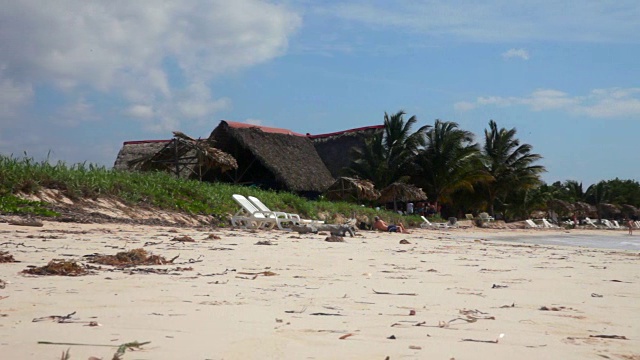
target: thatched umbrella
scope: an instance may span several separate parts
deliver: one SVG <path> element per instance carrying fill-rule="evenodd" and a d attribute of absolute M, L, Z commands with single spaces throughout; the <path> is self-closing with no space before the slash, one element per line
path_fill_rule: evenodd
<path fill-rule="evenodd" d="M 566 215 L 574 211 L 575 209 L 574 205 L 573 205 L 568 202 L 558 199 L 552 199 L 547 202 L 547 206 L 552 210 L 561 215 Z"/>
<path fill-rule="evenodd" d="M 374 184 L 370 181 L 352 177 L 339 177 L 336 181 L 325 193 L 326 197 L 331 200 L 355 201 L 364 200 L 374 200 L 380 197 L 380 192 L 375 189 Z"/>
<path fill-rule="evenodd" d="M 580 215 L 583 216 L 592 216 L 596 211 L 595 207 L 587 203 L 583 202 L 577 202 L 573 204 L 575 208 L 575 212 Z"/>
<path fill-rule="evenodd" d="M 620 208 L 616 205 L 608 203 L 602 203 L 598 205 L 602 216 L 605 217 L 609 217 L 620 214 L 621 212 Z"/>
<path fill-rule="evenodd" d="M 622 204 L 621 206 L 621 210 L 624 215 L 628 218 L 630 218 L 639 214 L 639 209 L 632 205 L 626 204 Z"/>
<path fill-rule="evenodd" d="M 427 196 L 422 189 L 411 184 L 396 182 L 391 184 L 385 188 L 381 191 L 381 195 L 379 200 L 382 202 L 389 202 L 393 201 L 394 205 L 394 211 L 397 211 L 397 201 L 407 201 L 412 200 L 417 201 L 426 200 Z"/>

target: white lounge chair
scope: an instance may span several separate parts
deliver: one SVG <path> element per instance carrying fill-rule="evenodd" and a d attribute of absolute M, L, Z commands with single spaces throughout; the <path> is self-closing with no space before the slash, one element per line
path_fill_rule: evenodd
<path fill-rule="evenodd" d="M 618 222 L 617 220 L 613 220 L 612 223 L 614 229 L 621 229 L 621 227 Z"/>
<path fill-rule="evenodd" d="M 558 228 L 558 226 L 550 222 L 545 218 L 542 219 L 542 220 L 544 228 Z"/>
<path fill-rule="evenodd" d="M 586 217 L 585 220 L 586 224 L 589 225 L 594 226 L 592 227 L 598 228 L 598 226 L 588 217 Z"/>
<path fill-rule="evenodd" d="M 421 217 L 423 221 L 420 226 L 422 227 L 420 228 L 447 228 L 449 227 L 447 223 L 433 223 L 429 221 L 426 217 L 422 216 Z"/>
<path fill-rule="evenodd" d="M 275 211 L 270 210 L 261 200 L 253 196 L 248 196 L 247 198 L 250 202 L 254 204 L 257 209 L 264 212 L 270 212 L 274 214 L 279 218 L 289 219 L 291 223 L 295 224 L 299 224 L 301 221 L 300 217 L 298 214 Z"/>
<path fill-rule="evenodd" d="M 528 228 L 532 228 L 536 229 L 541 228 L 530 219 L 526 219 L 528 220 L 525 220 L 525 227 Z"/>
<path fill-rule="evenodd" d="M 612 223 L 607 219 L 602 219 L 601 222 L 607 229 L 614 229 L 614 227 Z"/>
<path fill-rule="evenodd" d="M 242 226 L 248 228 L 260 228 L 264 226 L 269 229 L 273 228 L 276 224 L 281 229 L 283 228 L 281 223 L 283 222 L 276 214 L 270 211 L 261 211 L 243 195 L 235 194 L 231 197 L 242 207 L 232 216 L 231 221 L 233 226 Z M 291 220 L 285 219 L 283 219 L 289 221 Z"/>

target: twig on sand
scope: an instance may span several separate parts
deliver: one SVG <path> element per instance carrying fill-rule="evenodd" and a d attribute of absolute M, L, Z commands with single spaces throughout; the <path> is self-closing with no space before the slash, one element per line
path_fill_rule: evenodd
<path fill-rule="evenodd" d="M 76 314 L 76 311 L 73 312 L 63 316 L 59 315 L 54 315 L 37 318 L 33 318 L 32 322 L 39 322 L 49 320 L 55 321 L 59 323 L 65 323 L 70 322 L 72 316 Z"/>
<path fill-rule="evenodd" d="M 118 347 L 117 351 L 113 354 L 112 360 L 121 360 L 123 355 L 125 354 L 126 350 L 140 349 L 141 347 L 150 343 L 150 341 L 145 342 L 141 342 L 135 341 L 119 345 L 101 344 L 79 343 L 56 342 L 44 341 L 38 341 L 37 344 L 52 345 L 80 346 L 108 347 Z M 67 350 L 67 355 L 69 352 Z"/>
<path fill-rule="evenodd" d="M 311 313 L 310 315 L 317 316 L 344 316 L 344 315 L 337 313 L 330 313 L 319 312 L 315 313 Z"/>
<path fill-rule="evenodd" d="M 612 339 L 627 340 L 629 339 L 624 336 L 620 335 L 591 335 L 588 337 L 595 338 L 599 338 Z"/>
<path fill-rule="evenodd" d="M 500 334 L 495 340 L 482 340 L 466 338 L 461 340 L 461 341 L 470 342 L 477 342 L 488 343 L 492 343 L 496 344 L 500 341 L 498 340 L 504 337 L 504 334 Z"/>
<path fill-rule="evenodd" d="M 377 291 L 374 289 L 372 289 L 375 294 L 388 295 L 400 295 L 413 296 L 417 296 L 417 294 L 415 293 L 400 293 L 382 292 Z"/>

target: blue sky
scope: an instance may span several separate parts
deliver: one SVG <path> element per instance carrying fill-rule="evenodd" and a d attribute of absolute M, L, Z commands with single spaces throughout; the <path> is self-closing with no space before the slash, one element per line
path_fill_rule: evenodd
<path fill-rule="evenodd" d="M 164 1 L 0 0 L 0 154 L 60 160 L 70 163 L 89 162 L 111 167 L 124 140 L 169 139 L 174 129 L 195 137 L 205 137 L 224 119 L 287 128 L 300 133 L 323 133 L 382 123 L 384 112 L 394 113 L 401 109 L 419 118 L 419 125 L 432 124 L 435 119 L 455 121 L 481 139 L 490 119 L 507 128 L 517 127 L 519 138 L 544 157 L 545 182 L 571 179 L 590 184 L 603 179 L 640 179 L 640 2 L 632 0 L 604 1 L 412 1 L 394 0 L 314 1 L 304 0 Z"/>

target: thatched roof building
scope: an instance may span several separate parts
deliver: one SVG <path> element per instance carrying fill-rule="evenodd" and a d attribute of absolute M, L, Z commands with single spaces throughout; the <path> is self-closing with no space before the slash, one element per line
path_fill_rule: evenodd
<path fill-rule="evenodd" d="M 272 189 L 292 191 L 309 195 L 322 193 L 333 183 L 334 179 L 316 151 L 312 141 L 307 136 L 284 129 L 252 125 L 248 124 L 223 120 L 212 132 L 209 139 L 214 142 L 216 147 L 230 154 L 237 160 L 238 168 L 216 176 L 217 180 L 246 184 L 253 184 Z"/>
<path fill-rule="evenodd" d="M 163 148 L 150 156 L 141 158 L 133 161 L 134 166 L 139 166 L 141 170 L 146 171 L 160 170 L 172 173 L 178 177 L 185 178 L 193 178 L 202 180 L 207 173 L 213 169 L 217 169 L 222 172 L 237 168 L 237 162 L 232 156 L 214 147 L 212 142 L 207 139 L 195 139 L 188 136 L 181 132 L 174 131 L 174 138 L 167 143 Z"/>
<path fill-rule="evenodd" d="M 143 141 L 127 141 L 123 143 L 123 145 L 118 154 L 114 164 L 114 169 L 119 170 L 123 170 L 136 171 L 141 170 L 142 163 L 138 160 L 152 156 L 168 144 L 172 140 L 145 140 Z"/>
<path fill-rule="evenodd" d="M 314 145 L 320 157 L 333 176 L 337 178 L 343 174 L 343 169 L 349 166 L 353 159 L 353 149 L 364 147 L 365 141 L 377 133 L 383 131 L 385 125 L 370 126 L 357 128 L 333 133 L 314 135 L 306 135 L 313 140 Z"/>

